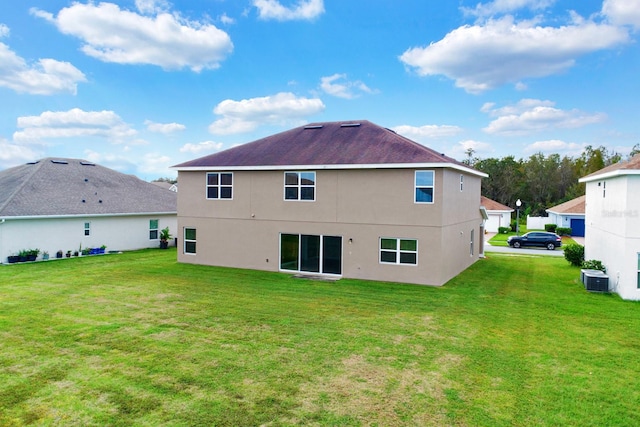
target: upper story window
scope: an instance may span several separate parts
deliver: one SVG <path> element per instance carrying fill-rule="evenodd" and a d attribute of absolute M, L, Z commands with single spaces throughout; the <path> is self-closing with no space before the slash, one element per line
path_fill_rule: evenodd
<path fill-rule="evenodd" d="M 419 170 L 415 172 L 415 199 L 414 199 L 416 203 L 433 203 L 434 191 L 434 171 Z"/>
<path fill-rule="evenodd" d="M 233 185 L 233 173 L 224 173 L 212 172 L 207 174 L 207 199 L 232 199 L 233 191 L 232 193 Z"/>
<path fill-rule="evenodd" d="M 285 172 L 284 196 L 285 200 L 315 201 L 316 177 L 316 172 Z"/>

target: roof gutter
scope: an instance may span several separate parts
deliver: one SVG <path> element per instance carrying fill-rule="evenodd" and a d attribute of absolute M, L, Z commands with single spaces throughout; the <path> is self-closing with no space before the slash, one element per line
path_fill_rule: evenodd
<path fill-rule="evenodd" d="M 410 169 L 433 168 L 448 168 L 461 171 L 466 173 L 484 178 L 488 177 L 488 174 L 466 167 L 453 163 L 391 163 L 387 164 L 346 164 L 324 165 L 275 165 L 253 166 L 196 166 L 186 167 L 174 166 L 170 168 L 179 171 L 262 171 L 285 170 L 337 170 L 360 169 Z"/>
<path fill-rule="evenodd" d="M 4 223 L 7 220 L 19 220 L 42 219 L 64 219 L 87 218 L 121 217 L 140 216 L 170 215 L 177 215 L 177 211 L 172 212 L 156 212 L 134 213 L 103 214 L 83 214 L 61 215 L 40 215 L 18 216 L 5 216 L 0 219 L 0 224 Z"/>
<path fill-rule="evenodd" d="M 640 175 L 640 170 L 636 169 L 618 169 L 616 170 L 596 175 L 588 176 L 579 179 L 579 183 L 584 183 L 589 182 L 596 181 L 604 179 L 611 178 L 628 175 Z"/>

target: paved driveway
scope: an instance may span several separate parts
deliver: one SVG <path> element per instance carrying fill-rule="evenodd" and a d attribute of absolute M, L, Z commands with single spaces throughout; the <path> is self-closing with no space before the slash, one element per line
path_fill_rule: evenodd
<path fill-rule="evenodd" d="M 515 248 L 499 246 L 493 246 L 488 243 L 485 243 L 484 251 L 487 253 L 493 252 L 506 253 L 524 255 L 552 256 L 559 256 L 561 257 L 565 255 L 561 249 L 552 250 L 548 250 L 544 248 Z"/>

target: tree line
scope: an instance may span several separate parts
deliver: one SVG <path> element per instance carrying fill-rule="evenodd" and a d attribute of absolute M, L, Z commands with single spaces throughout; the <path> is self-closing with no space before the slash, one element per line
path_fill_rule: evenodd
<path fill-rule="evenodd" d="M 539 152 L 526 159 L 517 159 L 513 156 L 482 159 L 475 157 L 472 149 L 466 150 L 467 158 L 462 162 L 478 170 L 487 173 L 490 177 L 482 179 L 482 195 L 503 204 L 515 208 L 516 199 L 522 200 L 521 214 L 536 216 L 546 216 L 545 210 L 551 207 L 585 194 L 585 184 L 579 183 L 578 179 L 625 159 L 620 153 L 608 150 L 603 146 L 597 147 L 587 146 L 578 157 L 561 156 L 557 154 L 545 155 Z M 640 144 L 636 144 L 628 157 L 640 153 Z"/>

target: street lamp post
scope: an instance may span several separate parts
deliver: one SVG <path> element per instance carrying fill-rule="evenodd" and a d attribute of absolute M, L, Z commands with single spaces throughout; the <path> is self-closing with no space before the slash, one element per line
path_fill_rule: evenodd
<path fill-rule="evenodd" d="M 521 200 L 519 199 L 517 199 L 516 203 L 517 211 L 516 230 L 516 235 L 520 236 L 519 235 L 519 211 L 522 204 Z"/>

